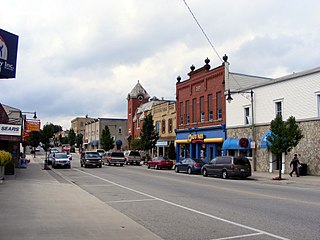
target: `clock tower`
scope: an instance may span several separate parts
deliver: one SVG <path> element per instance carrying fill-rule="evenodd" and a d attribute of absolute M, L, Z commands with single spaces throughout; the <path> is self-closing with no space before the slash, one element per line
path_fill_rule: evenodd
<path fill-rule="evenodd" d="M 135 115 L 137 109 L 140 105 L 148 102 L 150 97 L 146 90 L 144 89 L 138 79 L 138 82 L 132 90 L 128 95 L 127 97 L 128 105 L 128 137 L 129 137 L 128 141 L 130 142 L 130 137 L 133 138 L 135 129 L 134 128 L 134 121 L 133 119 Z"/>

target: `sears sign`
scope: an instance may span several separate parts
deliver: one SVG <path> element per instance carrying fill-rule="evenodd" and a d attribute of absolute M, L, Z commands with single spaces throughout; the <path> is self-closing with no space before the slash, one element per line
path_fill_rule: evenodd
<path fill-rule="evenodd" d="M 21 125 L 14 125 L 4 124 L 0 124 L 0 135 L 18 136 L 21 136 Z"/>
<path fill-rule="evenodd" d="M 18 47 L 18 36 L 15 35 L 1 29 L 0 30 L 0 79 L 15 78 L 16 70 L 17 49 Z"/>

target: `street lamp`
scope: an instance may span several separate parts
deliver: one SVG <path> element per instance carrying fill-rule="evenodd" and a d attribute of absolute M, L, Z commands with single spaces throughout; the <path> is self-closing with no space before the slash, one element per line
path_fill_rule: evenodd
<path fill-rule="evenodd" d="M 250 93 L 251 111 L 252 120 L 251 118 L 252 130 L 252 145 L 251 145 L 253 149 L 252 153 L 253 169 L 255 172 L 256 170 L 256 152 L 255 135 L 255 131 L 254 114 L 254 93 L 252 89 L 249 91 L 245 91 L 231 92 L 229 88 L 226 99 L 230 104 L 233 99 L 231 95 L 233 93 Z"/>

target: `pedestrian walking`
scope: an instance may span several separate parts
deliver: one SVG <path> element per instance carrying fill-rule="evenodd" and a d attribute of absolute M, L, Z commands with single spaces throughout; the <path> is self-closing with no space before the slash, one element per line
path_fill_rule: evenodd
<path fill-rule="evenodd" d="M 296 153 L 295 155 L 294 153 L 294 158 L 292 159 L 290 163 L 290 167 L 292 166 L 293 168 L 289 175 L 292 177 L 293 172 L 295 172 L 297 177 L 299 177 L 299 174 L 298 167 L 300 164 L 299 160 Z"/>

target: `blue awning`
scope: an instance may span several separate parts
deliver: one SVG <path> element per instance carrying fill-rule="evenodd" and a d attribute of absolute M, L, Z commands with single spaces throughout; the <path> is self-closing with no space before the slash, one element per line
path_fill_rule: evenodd
<path fill-rule="evenodd" d="M 229 149 L 239 150 L 244 149 L 250 149 L 251 141 L 252 141 L 249 137 L 248 142 L 248 147 L 246 148 L 240 146 L 240 138 L 228 138 L 223 142 L 222 149 L 226 150 Z"/>
<path fill-rule="evenodd" d="M 116 146 L 117 145 L 121 146 L 122 145 L 122 141 L 121 140 L 117 140 L 116 142 Z"/>
<path fill-rule="evenodd" d="M 98 146 L 99 142 L 98 140 L 93 140 L 91 141 L 87 144 L 94 146 Z"/>
<path fill-rule="evenodd" d="M 270 130 L 264 134 L 261 140 L 260 144 L 260 148 L 264 149 L 268 148 L 267 144 L 269 143 L 270 145 L 270 143 L 267 139 L 267 137 L 271 135 L 272 133 L 272 131 Z"/>

